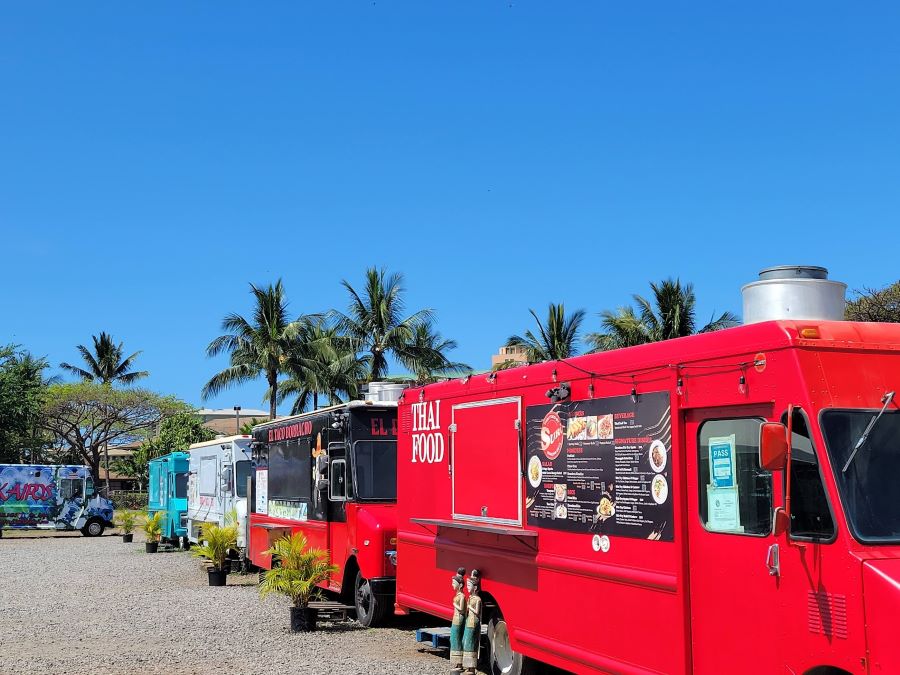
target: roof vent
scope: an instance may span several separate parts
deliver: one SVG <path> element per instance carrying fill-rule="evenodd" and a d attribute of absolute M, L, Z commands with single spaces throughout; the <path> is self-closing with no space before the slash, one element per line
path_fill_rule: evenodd
<path fill-rule="evenodd" d="M 397 402 L 402 392 L 408 385 L 402 383 L 384 382 L 375 381 L 362 386 L 361 399 L 376 402 Z"/>
<path fill-rule="evenodd" d="M 828 280 L 827 268 L 814 266 L 777 266 L 764 269 L 759 273 L 759 280 L 742 286 L 744 325 L 772 320 L 842 320 L 844 315 L 846 283 Z"/>

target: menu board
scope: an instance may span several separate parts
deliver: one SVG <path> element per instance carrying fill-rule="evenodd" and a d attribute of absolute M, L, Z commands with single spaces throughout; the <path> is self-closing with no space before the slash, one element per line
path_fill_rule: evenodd
<path fill-rule="evenodd" d="M 671 483 L 671 412 L 668 392 L 654 392 L 631 396 L 614 397 L 531 406 L 526 409 L 527 489 L 526 506 L 530 525 L 565 531 L 666 541 L 674 541 Z"/>

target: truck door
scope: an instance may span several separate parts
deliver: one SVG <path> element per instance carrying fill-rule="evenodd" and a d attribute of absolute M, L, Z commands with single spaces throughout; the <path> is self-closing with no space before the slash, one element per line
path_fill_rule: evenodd
<path fill-rule="evenodd" d="M 771 673 L 780 672 L 781 653 L 777 633 L 778 622 L 772 619 L 779 602 L 779 548 L 772 533 L 773 504 L 773 479 L 770 473 L 760 468 L 758 458 L 759 424 L 771 414 L 770 406 L 746 406 L 688 412 L 685 426 L 687 455 L 687 513 L 685 519 L 688 531 L 692 658 L 694 673 L 711 674 Z"/>

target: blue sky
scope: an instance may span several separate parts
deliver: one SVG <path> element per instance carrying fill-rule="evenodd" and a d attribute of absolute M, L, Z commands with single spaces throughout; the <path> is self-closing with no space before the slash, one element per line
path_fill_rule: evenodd
<path fill-rule="evenodd" d="M 75 345 L 104 329 L 143 354 L 138 365 L 153 372 L 147 386 L 200 404 L 199 388 L 226 361 L 206 359 L 204 351 L 227 311 L 249 311 L 248 281 L 263 284 L 283 278 L 294 313 L 346 306 L 340 279 L 359 282 L 367 265 L 405 273 L 408 308 L 434 307 L 441 332 L 461 345 L 453 356 L 482 369 L 506 337 L 530 327 L 529 307 L 544 312 L 550 300 L 588 311 L 587 330 L 599 328 L 598 314 L 669 275 L 695 282 L 701 319 L 721 310 L 740 312 L 740 286 L 769 264 L 823 264 L 853 289 L 897 281 L 900 244 L 900 7 L 895 3 L 384 2 L 355 3 L 5 3 L 0 10 L 0 226 L 2 237 L 0 343 L 17 342 L 57 363 L 76 360 Z M 261 407 L 262 381 L 223 393 L 208 405 Z"/>

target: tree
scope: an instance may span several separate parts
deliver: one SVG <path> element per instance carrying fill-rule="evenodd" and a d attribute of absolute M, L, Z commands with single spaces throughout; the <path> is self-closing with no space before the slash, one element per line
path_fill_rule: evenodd
<path fill-rule="evenodd" d="M 212 377 L 203 387 L 202 396 L 204 400 L 231 386 L 256 379 L 261 374 L 265 376 L 268 386 L 264 399 L 270 403 L 270 419 L 276 418 L 279 386 L 278 375 L 282 373 L 296 329 L 288 317 L 287 304 L 282 283 L 280 279 L 273 285 L 263 288 L 250 284 L 255 304 L 251 320 L 234 313 L 225 316 L 221 327 L 228 332 L 214 339 L 207 347 L 207 355 L 213 357 L 224 352 L 230 353 L 230 365 Z"/>
<path fill-rule="evenodd" d="M 285 398 L 291 395 L 297 395 L 292 408 L 292 415 L 307 410 L 311 402 L 313 409 L 318 408 L 320 394 L 332 405 L 358 396 L 360 382 L 364 381 L 367 374 L 367 362 L 358 355 L 357 342 L 352 338 L 340 333 L 336 326 L 327 326 L 320 317 L 305 317 L 298 320 L 285 366 L 289 376 L 280 386 L 280 397 Z"/>
<path fill-rule="evenodd" d="M 529 362 L 534 363 L 542 361 L 566 359 L 577 354 L 577 344 L 578 334 L 585 315 L 584 310 L 577 310 L 567 317 L 563 303 L 558 304 L 550 303 L 547 317 L 546 326 L 541 320 L 533 309 L 529 310 L 538 327 L 538 335 L 529 330 L 525 332 L 524 336 L 514 335 L 507 340 L 506 346 L 519 346 L 525 348 Z"/>
<path fill-rule="evenodd" d="M 162 420 L 157 433 L 143 442 L 131 456 L 115 459 L 111 467 L 118 472 L 136 478 L 141 490 L 147 483 L 149 471 L 148 462 L 152 459 L 177 451 L 186 451 L 191 444 L 211 440 L 216 437 L 216 432 L 204 426 L 201 418 L 192 412 L 180 412 Z"/>
<path fill-rule="evenodd" d="M 388 275 L 385 269 L 368 268 L 366 272 L 365 289 L 358 293 L 346 279 L 341 282 L 350 295 L 350 303 L 346 314 L 332 309 L 330 313 L 341 333 L 356 341 L 361 351 L 366 352 L 367 381 L 375 380 L 388 375 L 388 356 L 393 356 L 408 366 L 418 358 L 409 347 L 414 338 L 416 327 L 433 319 L 433 309 L 424 309 L 404 317 L 403 278 L 399 273 Z"/>
<path fill-rule="evenodd" d="M 42 427 L 55 438 L 58 443 L 69 445 L 90 468 L 96 483 L 99 477 L 101 451 L 110 443 L 130 441 L 146 437 L 167 417 L 188 410 L 185 404 L 171 397 L 163 397 L 144 389 L 117 389 L 110 386 L 86 382 L 77 383 L 55 384 L 48 387 L 43 408 Z"/>
<path fill-rule="evenodd" d="M 639 295 L 633 295 L 637 310 L 629 306 L 621 308 L 616 312 L 606 310 L 600 314 L 605 332 L 589 334 L 586 339 L 596 352 L 638 345 L 701 333 L 716 331 L 738 325 L 739 321 L 733 313 L 725 312 L 697 330 L 695 316 L 696 299 L 692 283 L 682 285 L 679 279 L 667 279 L 659 283 L 650 283 L 653 294 L 653 302 Z"/>
<path fill-rule="evenodd" d="M 265 420 L 253 418 L 249 421 L 244 423 L 240 425 L 239 433 L 244 435 L 248 435 L 252 434 L 253 428 L 258 425 L 263 423 Z"/>
<path fill-rule="evenodd" d="M 17 345 L 0 346 L 0 462 L 40 461 L 43 450 L 49 442 L 40 425 L 41 415 L 46 389 L 55 379 L 43 376 L 48 364 L 47 359 L 35 357 Z"/>
<path fill-rule="evenodd" d="M 452 377 L 473 372 L 472 368 L 464 363 L 450 361 L 446 353 L 457 348 L 457 342 L 451 339 L 444 339 L 439 332 L 435 331 L 431 322 L 423 322 L 416 325 L 411 342 L 407 347 L 400 360 L 413 372 L 417 385 L 434 382 L 441 378 Z"/>
<path fill-rule="evenodd" d="M 866 288 L 856 292 L 856 298 L 848 302 L 845 311 L 845 319 L 849 321 L 882 322 L 900 323 L 900 280 L 881 289 Z"/>
<path fill-rule="evenodd" d="M 138 351 L 123 359 L 124 343 L 115 344 L 111 335 L 101 331 L 99 336 L 92 336 L 93 342 L 93 353 L 83 345 L 76 345 L 87 367 L 87 370 L 64 362 L 60 364 L 61 368 L 74 374 L 85 381 L 106 384 L 117 384 L 129 385 L 149 375 L 148 371 L 133 371 L 134 361 L 142 352 Z"/>

